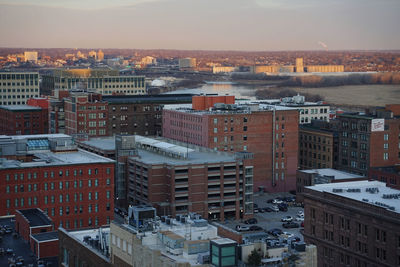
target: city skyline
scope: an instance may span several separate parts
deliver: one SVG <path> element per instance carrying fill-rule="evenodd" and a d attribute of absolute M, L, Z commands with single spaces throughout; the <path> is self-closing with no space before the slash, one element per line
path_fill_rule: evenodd
<path fill-rule="evenodd" d="M 396 28 L 400 23 L 400 18 L 396 13 L 400 7 L 400 2 L 395 0 L 373 1 L 368 0 L 334 1 L 318 1 L 314 0 L 288 1 L 253 0 L 244 2 L 237 0 L 202 1 L 190 0 L 129 0 L 107 1 L 103 0 L 69 1 L 56 1 L 42 0 L 36 1 L 20 0 L 16 1 L 0 0 L 0 35 L 6 37 L 0 40 L 0 47 L 15 47 L 56 48 L 67 47 L 88 48 L 157 49 L 215 50 L 273 51 L 292 50 L 325 50 L 327 45 L 327 50 L 389 50 L 400 49 L 400 37 Z"/>

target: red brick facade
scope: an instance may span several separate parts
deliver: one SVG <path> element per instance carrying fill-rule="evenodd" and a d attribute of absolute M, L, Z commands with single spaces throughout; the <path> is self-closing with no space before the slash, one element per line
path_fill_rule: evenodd
<path fill-rule="evenodd" d="M 163 109 L 163 136 L 169 138 L 211 148 L 222 151 L 246 151 L 254 153 L 254 191 L 265 190 L 269 192 L 279 192 L 295 190 L 295 180 L 298 161 L 298 125 L 299 115 L 297 110 L 269 110 L 244 113 L 246 112 L 189 112 Z"/>
<path fill-rule="evenodd" d="M 86 134 L 93 137 L 96 136 L 107 136 L 108 134 L 107 119 L 108 121 L 108 104 L 100 100 L 100 96 L 92 94 L 84 94 L 80 95 L 71 95 L 69 99 L 65 100 L 65 133 L 69 135 L 78 134 Z"/>
<path fill-rule="evenodd" d="M 114 199 L 114 163 L 98 163 L 94 164 L 82 163 L 82 164 L 66 166 L 46 166 L 18 169 L 0 169 L 0 215 L 15 214 L 15 210 L 30 208 L 41 208 L 53 221 L 56 228 L 61 225 L 67 229 L 81 228 L 99 225 L 107 224 L 113 219 Z"/>
<path fill-rule="evenodd" d="M 37 109 L 27 107 L 26 109 L 22 108 L 14 109 L 10 108 L 13 106 L 4 106 L 0 108 L 0 134 L 7 135 L 19 135 L 40 134 L 44 134 L 48 133 L 48 109 L 43 109 L 38 107 Z"/>

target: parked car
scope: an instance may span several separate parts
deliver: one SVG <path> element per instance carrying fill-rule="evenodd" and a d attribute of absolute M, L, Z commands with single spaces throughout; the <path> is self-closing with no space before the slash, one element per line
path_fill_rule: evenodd
<path fill-rule="evenodd" d="M 254 208 L 253 211 L 253 213 L 258 213 L 259 211 L 259 209 L 258 208 Z"/>
<path fill-rule="evenodd" d="M 266 212 L 272 212 L 273 210 L 273 209 L 269 207 L 267 207 L 263 208 L 263 211 Z"/>
<path fill-rule="evenodd" d="M 271 209 L 276 212 L 279 212 L 279 207 L 277 206 L 272 206 L 272 208 Z"/>
<path fill-rule="evenodd" d="M 272 228 L 274 229 L 270 229 L 270 230 L 266 232 L 269 234 L 274 236 L 278 236 L 282 234 L 283 233 L 281 229 L 277 228 Z"/>
<path fill-rule="evenodd" d="M 255 202 L 253 205 L 254 209 L 258 208 L 258 206 Z"/>
<path fill-rule="evenodd" d="M 281 205 L 278 206 L 279 211 L 287 212 L 288 210 L 287 206 Z"/>
<path fill-rule="evenodd" d="M 274 199 L 272 203 L 275 204 L 279 204 L 283 203 L 283 201 L 279 199 Z"/>
<path fill-rule="evenodd" d="M 284 223 L 283 222 L 282 227 L 287 228 L 298 228 L 299 226 L 299 224 L 294 222 L 286 222 L 288 223 Z"/>
<path fill-rule="evenodd" d="M 269 203 L 273 203 L 274 199 L 269 199 L 265 202 Z"/>
<path fill-rule="evenodd" d="M 287 238 L 291 238 L 294 237 L 294 234 L 287 232 L 283 231 L 285 232 L 282 232 L 281 236 L 283 236 Z"/>
<path fill-rule="evenodd" d="M 261 208 L 259 208 L 257 209 L 259 213 L 264 213 L 264 210 Z"/>
<path fill-rule="evenodd" d="M 304 221 L 304 217 L 296 217 L 296 221 L 299 222 L 303 222 Z"/>
<path fill-rule="evenodd" d="M 243 231 L 249 231 L 250 228 L 248 226 L 236 225 L 235 229 L 237 229 L 235 230 L 240 232 Z"/>
<path fill-rule="evenodd" d="M 291 216 L 286 216 L 282 218 L 281 221 L 282 222 L 292 222 L 293 221 L 293 217 Z"/>
<path fill-rule="evenodd" d="M 252 231 L 259 231 L 263 230 L 263 228 L 257 225 L 254 225 L 250 226 L 249 230 Z"/>
<path fill-rule="evenodd" d="M 304 211 L 301 210 L 297 212 L 297 216 L 301 216 L 304 217 Z"/>
<path fill-rule="evenodd" d="M 256 218 L 251 218 L 245 221 L 243 222 L 246 224 L 257 224 L 258 222 Z"/>
<path fill-rule="evenodd" d="M 304 222 L 305 221 L 301 222 L 301 227 L 305 228 L 304 227 Z"/>

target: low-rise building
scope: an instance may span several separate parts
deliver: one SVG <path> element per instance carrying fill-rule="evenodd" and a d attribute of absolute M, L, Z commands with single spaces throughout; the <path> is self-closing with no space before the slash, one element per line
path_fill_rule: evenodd
<path fill-rule="evenodd" d="M 400 190 L 400 166 L 398 165 L 393 165 L 395 166 L 379 167 L 371 168 L 369 172 L 369 178 L 375 180 L 380 181 L 386 183 L 387 186 Z"/>

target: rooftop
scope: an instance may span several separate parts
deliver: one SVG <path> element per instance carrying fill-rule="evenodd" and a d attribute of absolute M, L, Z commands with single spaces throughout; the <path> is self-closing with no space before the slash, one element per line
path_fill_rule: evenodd
<path fill-rule="evenodd" d="M 345 179 L 364 178 L 366 178 L 363 176 L 354 174 L 343 171 L 338 170 L 329 168 L 324 168 L 326 169 L 314 169 L 304 170 L 300 170 L 300 172 L 308 173 L 317 174 L 321 176 L 333 176 L 333 179 L 338 180 Z"/>
<path fill-rule="evenodd" d="M 3 109 L 13 111 L 38 111 L 43 110 L 41 109 L 43 108 L 34 106 L 26 105 L 0 105 L 0 109 Z"/>
<path fill-rule="evenodd" d="M 234 244 L 238 243 L 237 242 L 228 238 L 222 238 L 218 239 L 212 240 L 212 242 L 220 245 Z"/>
<path fill-rule="evenodd" d="M 43 226 L 52 225 L 52 222 L 48 216 L 43 213 L 40 209 L 36 208 L 32 209 L 18 210 L 19 214 L 20 213 L 29 221 L 30 227 Z"/>
<path fill-rule="evenodd" d="M 325 192 L 336 195 L 346 198 L 366 203 L 371 205 L 378 206 L 393 212 L 400 213 L 400 190 L 393 189 L 386 186 L 386 184 L 381 182 L 375 181 L 352 181 L 354 182 L 333 183 L 325 184 L 321 184 L 307 187 L 305 188 L 321 192 Z"/>
<path fill-rule="evenodd" d="M 50 232 L 45 232 L 32 235 L 32 236 L 36 241 L 41 242 L 45 241 L 58 240 L 58 231 L 52 231 Z"/>
<path fill-rule="evenodd" d="M 60 153 L 48 152 L 38 152 L 33 154 L 35 160 L 31 162 L 23 162 L 16 160 L 9 160 L 3 159 L 0 166 L 0 169 L 20 168 L 33 167 L 45 167 L 64 165 L 82 164 L 99 163 L 113 163 L 114 161 L 110 159 L 106 158 L 84 150 L 79 149 L 76 151 L 64 152 Z"/>
<path fill-rule="evenodd" d="M 114 136 L 112 137 L 96 138 L 92 138 L 89 140 L 85 141 L 81 141 L 80 143 L 96 148 L 103 150 L 115 150 L 115 138 Z"/>

